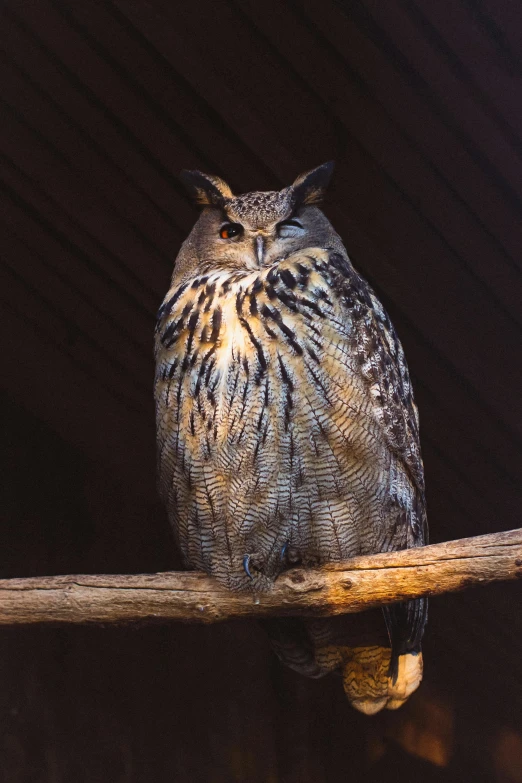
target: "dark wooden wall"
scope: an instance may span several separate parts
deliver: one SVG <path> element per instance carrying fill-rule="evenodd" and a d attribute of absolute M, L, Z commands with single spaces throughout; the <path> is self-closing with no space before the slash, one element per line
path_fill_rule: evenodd
<path fill-rule="evenodd" d="M 326 208 L 355 262 L 381 294 L 400 333 L 412 371 L 421 418 L 432 541 L 520 527 L 522 448 L 521 383 L 522 257 L 522 10 L 515 0 L 281 0 L 174 3 L 169 0 L 1 0 L 0 5 L 0 322 L 2 341 L 3 490 L 1 508 L 2 577 L 57 573 L 155 571 L 179 565 L 155 491 L 151 345 L 154 315 L 168 284 L 174 257 L 195 216 L 176 177 L 181 168 L 194 167 L 225 176 L 236 191 L 282 187 L 302 171 L 334 157 L 338 168 Z M 310 682 L 278 667 L 258 626 L 240 622 L 205 628 L 180 626 L 127 629 L 1 629 L 0 634 L 0 780 L 10 782 L 317 781 L 473 780 L 515 783 L 522 780 L 522 607 L 520 585 L 502 585 L 433 601 L 425 646 L 426 682 L 405 709 L 369 720 L 347 708 L 338 679 Z"/>

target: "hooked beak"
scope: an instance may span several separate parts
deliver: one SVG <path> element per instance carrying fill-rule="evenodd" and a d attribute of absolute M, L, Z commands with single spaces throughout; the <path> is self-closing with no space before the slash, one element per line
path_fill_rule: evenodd
<path fill-rule="evenodd" d="M 255 252 L 258 264 L 261 267 L 262 263 L 264 252 L 264 240 L 262 236 L 258 235 L 255 239 Z"/>

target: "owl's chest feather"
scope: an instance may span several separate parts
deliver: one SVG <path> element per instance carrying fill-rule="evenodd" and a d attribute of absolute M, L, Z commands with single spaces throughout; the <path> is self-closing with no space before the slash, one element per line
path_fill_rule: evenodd
<path fill-rule="evenodd" d="M 168 294 L 161 311 L 156 344 L 157 371 L 156 393 L 170 426 L 174 425 L 188 434 L 204 436 L 207 453 L 211 445 L 244 438 L 247 425 L 263 433 L 265 439 L 276 430 L 287 431 L 298 412 L 296 404 L 301 396 L 318 396 L 320 404 L 333 406 L 340 390 L 335 386 L 342 383 L 344 398 L 350 397 L 346 372 L 352 360 L 347 343 L 350 331 L 350 320 L 341 318 L 325 275 L 324 251 L 315 251 L 315 255 L 293 262 L 289 259 L 273 268 L 258 273 L 242 274 L 219 273 L 198 279 Z"/>

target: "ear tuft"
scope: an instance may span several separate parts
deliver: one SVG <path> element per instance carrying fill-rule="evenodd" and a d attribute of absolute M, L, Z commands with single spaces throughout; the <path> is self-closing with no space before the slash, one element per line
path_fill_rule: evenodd
<path fill-rule="evenodd" d="M 208 175 L 196 170 L 191 171 L 183 170 L 180 175 L 181 180 L 187 188 L 191 197 L 196 204 L 203 206 L 210 206 L 219 207 L 223 206 L 225 200 L 232 198 L 233 194 L 228 184 L 216 176 Z"/>
<path fill-rule="evenodd" d="M 295 181 L 292 186 L 296 205 L 308 205 L 317 204 L 322 201 L 332 175 L 334 167 L 334 161 L 329 161 L 314 169 L 300 175 Z"/>

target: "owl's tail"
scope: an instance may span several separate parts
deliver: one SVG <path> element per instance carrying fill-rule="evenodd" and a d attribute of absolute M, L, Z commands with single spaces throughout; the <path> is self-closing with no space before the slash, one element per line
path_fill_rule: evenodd
<path fill-rule="evenodd" d="M 390 676 L 391 648 L 378 646 L 351 647 L 339 647 L 334 649 L 342 672 L 344 690 L 351 704 L 358 710 L 371 716 L 384 708 L 389 709 L 398 709 L 418 687 L 422 679 L 423 666 L 422 652 L 399 655 L 397 677 Z M 317 657 L 321 657 L 323 651 L 319 650 Z"/>
<path fill-rule="evenodd" d="M 274 649 L 279 658 L 289 667 L 309 677 L 321 677 L 330 672 L 337 671 L 341 673 L 345 692 L 351 704 L 360 711 L 371 716 L 383 709 L 398 709 L 417 688 L 422 680 L 423 662 L 419 639 L 409 645 L 403 636 L 392 635 L 393 648 L 390 644 L 387 630 L 380 611 L 355 616 L 351 615 L 314 620 L 284 619 L 271 620 L 264 623 Z M 391 619 L 387 617 L 388 628 L 398 626 L 394 614 Z M 399 613 L 399 625 L 402 618 Z"/>

